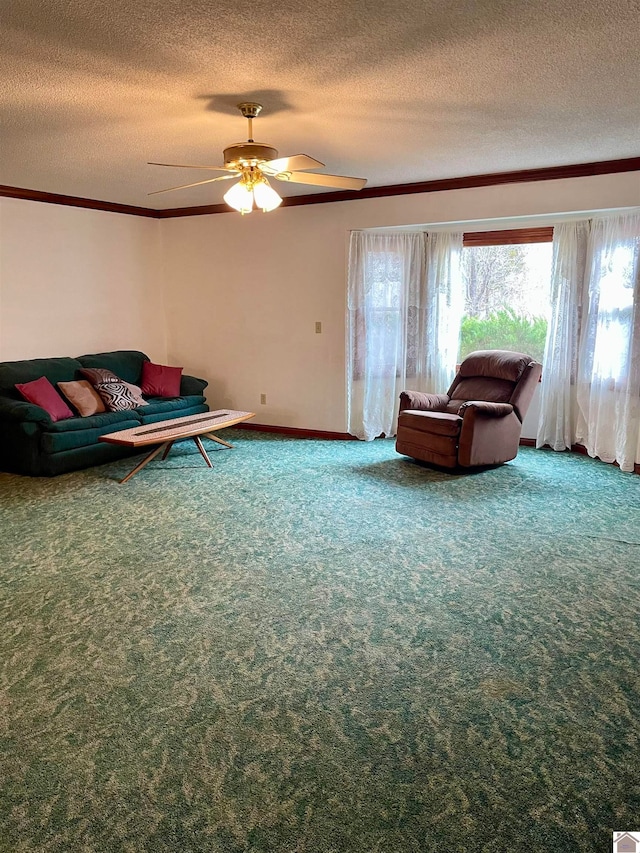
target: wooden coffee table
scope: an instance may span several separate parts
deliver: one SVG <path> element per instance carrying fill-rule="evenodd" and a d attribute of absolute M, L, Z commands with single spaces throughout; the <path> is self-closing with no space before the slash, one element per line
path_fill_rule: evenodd
<path fill-rule="evenodd" d="M 220 410 L 197 414 L 143 425 L 100 436 L 99 440 L 107 443 L 134 448 L 152 445 L 158 445 L 119 482 L 125 483 L 141 470 L 153 459 L 162 452 L 165 459 L 175 441 L 186 438 L 192 438 L 196 444 L 207 465 L 212 468 L 212 464 L 201 441 L 201 436 L 209 439 L 228 448 L 233 447 L 229 443 L 213 435 L 214 432 L 255 417 L 255 413 L 231 410 Z"/>

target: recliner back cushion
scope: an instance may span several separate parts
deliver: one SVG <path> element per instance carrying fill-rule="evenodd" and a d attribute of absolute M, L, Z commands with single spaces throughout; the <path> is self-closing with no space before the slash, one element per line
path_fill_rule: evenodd
<path fill-rule="evenodd" d="M 458 374 L 461 378 L 480 377 L 490 377 L 505 380 L 514 383 L 519 380 L 528 364 L 532 361 L 531 357 L 522 353 L 497 350 L 476 351 L 468 355 L 462 363 Z"/>
<path fill-rule="evenodd" d="M 497 379 L 480 376 L 474 376 L 470 378 L 461 378 L 452 392 L 451 401 L 459 401 L 474 400 L 503 403 L 509 403 L 516 383 L 505 379 Z"/>

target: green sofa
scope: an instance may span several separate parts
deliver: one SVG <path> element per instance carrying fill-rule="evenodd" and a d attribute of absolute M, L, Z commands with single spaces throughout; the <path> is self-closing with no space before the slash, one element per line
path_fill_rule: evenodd
<path fill-rule="evenodd" d="M 121 412 L 107 412 L 86 417 L 74 417 L 54 422 L 45 410 L 24 400 L 15 388 L 16 383 L 25 383 L 46 376 L 52 384 L 81 379 L 80 368 L 107 368 L 127 382 L 139 385 L 144 361 L 149 361 L 148 356 L 138 351 L 115 351 L 71 358 L 67 357 L 18 361 L 0 363 L 0 471 L 36 476 L 52 476 L 141 452 L 100 442 L 98 436 L 139 425 L 209 411 L 203 394 L 208 382 L 185 374 L 181 377 L 180 396 L 175 398 L 148 398 L 148 405 Z"/>

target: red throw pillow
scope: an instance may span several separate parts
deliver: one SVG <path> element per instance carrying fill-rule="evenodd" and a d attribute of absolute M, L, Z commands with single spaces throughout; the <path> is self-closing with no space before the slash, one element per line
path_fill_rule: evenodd
<path fill-rule="evenodd" d="M 166 397 L 176 397 L 180 396 L 180 386 L 183 367 L 176 367 L 160 365 L 145 361 L 142 367 L 141 388 L 143 394 L 147 396 Z"/>
<path fill-rule="evenodd" d="M 44 376 L 27 383 L 19 384 L 15 386 L 18 391 L 27 401 L 40 407 L 46 410 L 53 421 L 74 417 L 73 413 L 55 389 L 49 380 Z"/>

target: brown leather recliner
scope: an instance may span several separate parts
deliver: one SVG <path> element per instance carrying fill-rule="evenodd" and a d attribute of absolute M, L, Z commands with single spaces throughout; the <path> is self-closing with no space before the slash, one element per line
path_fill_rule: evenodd
<path fill-rule="evenodd" d="M 396 445 L 397 452 L 422 461 L 449 468 L 500 464 L 517 457 L 523 419 L 529 406 L 543 367 L 526 354 L 499 350 L 475 351 L 466 357 L 446 394 L 435 394 L 407 391 L 401 393 Z"/>

